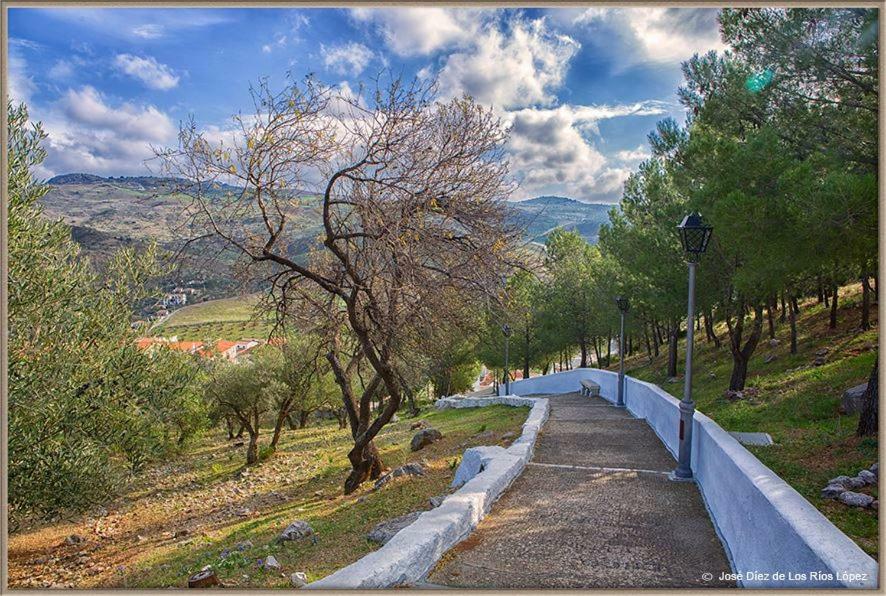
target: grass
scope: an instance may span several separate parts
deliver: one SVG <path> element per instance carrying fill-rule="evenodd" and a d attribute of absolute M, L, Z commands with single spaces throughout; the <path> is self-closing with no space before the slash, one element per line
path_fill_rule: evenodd
<path fill-rule="evenodd" d="M 427 507 L 429 497 L 446 493 L 463 450 L 470 445 L 510 443 L 501 436 L 510 430 L 518 435 L 529 409 L 492 406 L 478 409 L 431 411 L 420 417 L 443 433 L 443 439 L 413 454 L 409 449 L 411 418 L 386 426 L 376 442 L 386 465 L 392 468 L 411 461 L 421 461 L 427 471 L 424 477 L 397 478 L 375 493 L 367 483 L 355 494 L 344 496 L 341 487 L 348 470 L 349 435 L 332 422 L 297 431 L 285 431 L 277 452 L 261 464 L 244 469 L 244 446 L 236 447 L 215 431 L 202 439 L 188 454 L 151 468 L 135 480 L 126 495 L 109 505 L 107 517 L 84 518 L 25 530 L 11 537 L 9 545 L 10 587 L 76 586 L 82 588 L 148 588 L 185 587 L 188 576 L 210 564 L 226 586 L 245 588 L 289 587 L 288 574 L 304 570 L 311 582 L 327 575 L 377 548 L 365 535 L 378 522 Z M 308 521 L 317 533 L 317 542 L 279 543 L 275 540 L 287 525 L 298 518 Z M 261 571 L 257 561 L 272 553 L 283 566 L 282 574 Z M 63 539 L 71 534 L 83 535 L 86 542 L 67 546 Z M 238 552 L 234 545 L 249 540 L 252 546 Z M 180 530 L 187 530 L 187 536 L 174 537 Z M 271 429 L 263 429 L 265 444 Z M 225 549 L 234 553 L 222 559 Z M 83 552 L 89 561 L 79 562 Z"/>
<path fill-rule="evenodd" d="M 875 361 L 877 344 L 876 311 L 872 309 L 873 329 L 862 332 L 858 329 L 860 318 L 860 287 L 856 285 L 841 289 L 838 329 L 828 330 L 828 311 L 813 300 L 802 304 L 798 322 L 798 354 L 789 354 L 789 328 L 787 324 L 776 325 L 778 345 L 773 348 L 768 342 L 767 327 L 750 363 L 746 388 L 757 388 L 759 395 L 729 402 L 724 396 L 730 377 L 732 361 L 725 337 L 725 327 L 717 330 L 724 344 L 719 350 L 704 340 L 704 332 L 697 333 L 694 359 L 693 396 L 698 410 L 709 416 L 728 431 L 756 431 L 769 433 L 776 444 L 772 447 L 748 447 L 761 461 L 790 484 L 869 554 L 878 557 L 878 515 L 875 511 L 848 507 L 837 501 L 822 499 L 819 494 L 829 479 L 842 474 L 853 476 L 879 459 L 877 438 L 858 439 L 855 435 L 859 415 L 839 415 L 838 410 L 842 394 L 847 389 L 867 381 Z M 682 382 L 667 382 L 665 349 L 651 363 L 645 354 L 626 359 L 626 374 L 656 383 L 676 397 L 682 398 Z M 828 347 L 825 365 L 814 367 L 815 352 Z M 678 347 L 681 360 L 685 350 L 685 342 Z M 763 361 L 768 356 L 776 358 L 770 362 Z M 869 493 L 878 496 L 876 487 Z"/>

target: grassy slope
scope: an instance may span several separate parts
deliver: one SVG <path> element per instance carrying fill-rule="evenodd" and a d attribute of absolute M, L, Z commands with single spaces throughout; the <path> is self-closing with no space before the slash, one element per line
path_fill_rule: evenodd
<path fill-rule="evenodd" d="M 255 308 L 260 298 L 257 294 L 208 301 L 187 306 L 173 312 L 167 320 L 154 331 L 154 335 L 177 335 L 180 340 L 213 340 L 220 339 L 235 340 L 249 338 L 266 338 L 271 328 L 270 322 L 256 313 Z"/>
<path fill-rule="evenodd" d="M 110 515 L 24 531 L 12 537 L 9 547 L 11 586 L 71 585 L 78 587 L 185 587 L 188 576 L 210 563 L 226 585 L 243 588 L 289 587 L 288 574 L 304 570 L 312 582 L 354 561 L 377 547 L 364 538 L 375 523 L 427 507 L 428 497 L 446 493 L 460 455 L 467 446 L 510 443 L 500 437 L 509 430 L 518 434 L 529 409 L 494 406 L 481 409 L 430 411 L 421 417 L 443 433 L 444 438 L 414 454 L 409 449 L 411 419 L 406 418 L 385 428 L 376 442 L 387 466 L 395 467 L 411 461 L 422 461 L 428 473 L 423 477 L 394 480 L 382 490 L 373 492 L 369 483 L 354 495 L 342 496 L 341 486 L 347 470 L 348 433 L 329 423 L 303 430 L 285 431 L 276 454 L 243 475 L 243 447 L 235 448 L 217 432 L 205 437 L 190 454 L 154 467 L 137 479 L 129 493 L 108 507 Z M 275 539 L 288 524 L 298 518 L 309 521 L 318 534 L 318 543 L 276 544 Z M 272 553 L 283 566 L 284 574 L 260 571 L 256 561 Z M 254 547 L 223 560 L 220 552 L 248 539 Z M 66 545 L 63 537 L 75 533 L 87 537 L 84 544 Z M 188 529 L 187 537 L 173 538 L 174 531 Z M 89 561 L 78 563 L 79 552 L 85 552 Z M 264 429 L 262 442 L 266 444 L 271 429 Z M 477 435 L 492 430 L 494 436 Z"/>
<path fill-rule="evenodd" d="M 876 512 L 848 507 L 838 502 L 820 498 L 820 491 L 829 479 L 841 474 L 852 476 L 878 460 L 877 438 L 855 438 L 858 415 L 840 416 L 837 411 L 843 390 L 867 381 L 876 357 L 877 328 L 862 333 L 857 328 L 860 318 L 860 291 L 858 285 L 842 288 L 837 330 L 828 330 L 828 312 L 814 301 L 802 304 L 798 322 L 798 355 L 789 354 L 789 328 L 786 323 L 777 325 L 776 336 L 781 342 L 774 348 L 768 344 L 767 328 L 750 364 L 747 386 L 759 389 L 759 396 L 735 402 L 726 401 L 723 394 L 728 385 L 732 362 L 726 342 L 726 328 L 718 330 L 724 346 L 718 350 L 704 340 L 704 332 L 696 333 L 696 346 L 693 395 L 697 408 L 715 420 L 727 430 L 768 432 L 777 445 L 770 447 L 748 447 L 760 460 L 783 478 L 872 556 L 878 555 L 878 517 Z M 678 398 L 682 398 L 682 368 L 679 382 L 666 382 L 666 356 L 664 352 L 650 364 L 645 354 L 627 359 L 626 372 L 635 377 L 656 383 Z M 825 365 L 817 367 L 812 365 L 816 350 L 829 348 Z M 685 344 L 681 343 L 679 354 L 681 367 Z M 768 364 L 763 361 L 768 354 L 777 358 Z"/>

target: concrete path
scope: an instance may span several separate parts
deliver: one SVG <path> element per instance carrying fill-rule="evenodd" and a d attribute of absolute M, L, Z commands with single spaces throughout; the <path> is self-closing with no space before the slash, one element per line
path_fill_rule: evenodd
<path fill-rule="evenodd" d="M 667 475 L 676 462 L 645 422 L 599 398 L 587 398 L 577 393 L 551 396 L 551 413 L 537 442 L 534 458 L 470 536 L 446 554 L 428 578 L 429 586 L 471 588 L 727 587 L 735 584 L 717 579 L 731 570 L 695 483 L 670 482 Z"/>

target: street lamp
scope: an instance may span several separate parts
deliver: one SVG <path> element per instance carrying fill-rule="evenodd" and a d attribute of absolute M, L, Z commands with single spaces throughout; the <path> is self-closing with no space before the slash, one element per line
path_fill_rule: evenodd
<path fill-rule="evenodd" d="M 625 356 L 624 349 L 625 340 L 624 327 L 625 316 L 629 309 L 629 302 L 627 298 L 623 296 L 618 296 L 615 300 L 617 306 L 620 312 L 620 330 L 619 347 L 620 365 L 618 383 L 617 400 L 616 407 L 625 407 L 624 394 L 624 360 Z"/>
<path fill-rule="evenodd" d="M 510 395 L 509 355 L 509 338 L 512 332 L 511 328 L 508 324 L 504 324 L 501 328 L 505 339 L 505 356 L 504 360 L 505 376 L 505 395 Z"/>
<path fill-rule="evenodd" d="M 700 214 L 694 212 L 684 217 L 678 227 L 682 244 L 688 258 L 688 298 L 685 371 L 684 378 L 684 395 L 680 403 L 679 448 L 678 465 L 671 477 L 678 480 L 691 480 L 693 475 L 691 468 L 691 446 L 694 405 L 691 394 L 692 370 L 692 361 L 695 309 L 695 289 L 696 267 L 701 255 L 705 252 L 713 231 L 713 227 L 705 223 Z"/>

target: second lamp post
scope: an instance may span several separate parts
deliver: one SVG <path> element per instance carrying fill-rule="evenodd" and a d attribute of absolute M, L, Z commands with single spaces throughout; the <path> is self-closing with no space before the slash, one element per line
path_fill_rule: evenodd
<path fill-rule="evenodd" d="M 510 385 L 509 362 L 509 338 L 511 335 L 511 327 L 507 324 L 502 325 L 502 330 L 505 340 L 504 368 L 505 370 L 505 395 L 510 395 Z"/>
<path fill-rule="evenodd" d="M 625 341 L 625 334 L 624 327 L 625 317 L 629 309 L 629 302 L 627 298 L 623 296 L 618 296 L 615 301 L 620 313 L 619 357 L 620 361 L 617 394 L 617 407 L 625 407 L 624 392 L 625 383 L 624 376 L 624 365 L 625 353 L 624 349 Z"/>

